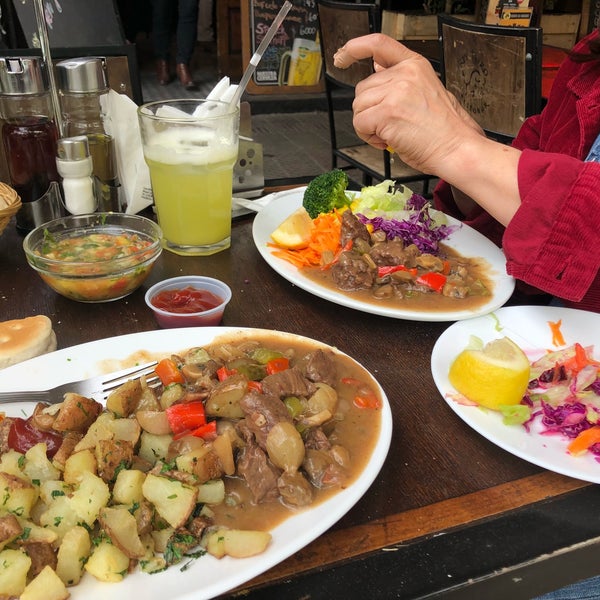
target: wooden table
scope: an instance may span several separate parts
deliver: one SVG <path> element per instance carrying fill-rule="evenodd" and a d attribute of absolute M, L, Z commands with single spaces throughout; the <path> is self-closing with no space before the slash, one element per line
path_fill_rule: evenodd
<path fill-rule="evenodd" d="M 368 598 L 462 597 L 467 598 L 527 598 L 595 572 L 595 561 L 578 560 L 575 568 L 541 568 L 579 555 L 600 532 L 597 508 L 600 496 L 596 486 L 545 471 L 500 450 L 459 420 L 439 395 L 430 374 L 430 354 L 436 340 L 449 324 L 395 320 L 340 307 L 296 288 L 274 272 L 261 258 L 251 238 L 252 216 L 234 222 L 231 249 L 211 257 L 183 258 L 164 251 L 143 287 L 123 300 L 100 304 L 81 304 L 57 295 L 28 267 L 22 249 L 22 238 L 11 223 L 0 238 L 0 319 L 13 319 L 43 312 L 52 319 L 60 348 L 115 335 L 158 329 L 142 298 L 147 287 L 164 278 L 187 274 L 202 274 L 221 278 L 231 286 L 234 295 L 224 314 L 223 325 L 270 328 L 306 335 L 335 346 L 353 356 L 375 374 L 389 397 L 394 417 L 394 431 L 389 457 L 373 485 L 353 509 L 324 535 L 299 552 L 228 597 L 305 599 L 355 597 L 358 589 Z M 462 596 L 462 584 L 475 580 Z"/>

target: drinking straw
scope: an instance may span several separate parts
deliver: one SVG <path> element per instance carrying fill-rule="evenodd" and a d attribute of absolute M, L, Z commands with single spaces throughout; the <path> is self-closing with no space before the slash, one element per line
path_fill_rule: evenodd
<path fill-rule="evenodd" d="M 286 0 L 276 16 L 273 22 L 249 62 L 249 63 L 231 100 L 231 104 L 235 106 L 239 103 L 240 99 L 264 53 L 264 52 L 272 40 L 279 27 L 287 15 L 293 4 L 288 0 Z"/>
<path fill-rule="evenodd" d="M 50 95 L 55 124 L 58 130 L 59 138 L 63 137 L 64 130 L 58 94 L 49 43 L 48 35 L 42 2 L 42 0 L 34 0 L 35 12 L 43 59 L 46 64 L 49 80 Z"/>

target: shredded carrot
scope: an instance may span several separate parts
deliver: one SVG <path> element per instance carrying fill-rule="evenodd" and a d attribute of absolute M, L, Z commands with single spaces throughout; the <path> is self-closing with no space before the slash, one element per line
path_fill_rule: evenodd
<path fill-rule="evenodd" d="M 273 255 L 289 262 L 299 268 L 317 266 L 321 265 L 321 258 L 324 252 L 330 251 L 334 256 L 340 247 L 341 221 L 340 216 L 336 211 L 331 213 L 321 214 L 313 220 L 314 226 L 309 244 L 306 248 L 298 249 L 292 249 L 284 248 L 272 242 L 267 243 L 269 247 L 274 248 Z"/>
<path fill-rule="evenodd" d="M 562 319 L 556 322 L 548 321 L 548 324 L 551 330 L 552 334 L 552 344 L 555 346 L 561 346 L 565 345 L 565 341 L 563 335 L 561 331 Z"/>

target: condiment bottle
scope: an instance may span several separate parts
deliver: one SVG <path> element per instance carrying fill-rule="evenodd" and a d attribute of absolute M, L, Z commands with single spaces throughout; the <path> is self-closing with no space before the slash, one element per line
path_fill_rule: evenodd
<path fill-rule="evenodd" d="M 101 211 L 115 211 L 122 212 L 121 200 L 122 196 L 116 166 L 115 146 L 113 137 L 107 134 L 105 124 L 108 118 L 104 109 L 106 97 L 109 91 L 106 63 L 104 57 L 83 57 L 56 62 L 56 72 L 63 118 L 64 136 L 69 137 L 87 135 L 93 166 L 93 174 L 96 179 L 96 194 L 98 201 L 98 206 Z"/>
<path fill-rule="evenodd" d="M 58 130 L 52 118 L 52 107 L 45 61 L 38 57 L 13 57 L 0 59 L 0 115 L 4 122 L 2 126 L 2 139 L 11 186 L 15 189 L 24 203 L 34 202 L 43 196 L 49 189 L 51 182 L 59 180 L 55 159 L 58 135 Z"/>
<path fill-rule="evenodd" d="M 67 138 L 62 138 L 58 140 L 56 161 L 58 170 L 63 179 L 62 183 L 65 206 L 70 213 L 76 215 L 93 213 L 96 209 L 97 205 L 94 189 L 94 181 L 92 177 L 93 165 L 89 150 L 88 140 L 86 136 L 78 136 Z"/>

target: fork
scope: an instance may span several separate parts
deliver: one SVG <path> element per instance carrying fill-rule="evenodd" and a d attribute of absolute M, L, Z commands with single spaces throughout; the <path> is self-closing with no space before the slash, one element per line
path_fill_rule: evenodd
<path fill-rule="evenodd" d="M 47 390 L 4 392 L 0 392 L 0 404 L 12 402 L 28 401 L 55 404 L 63 401 L 64 393 L 72 392 L 101 401 L 105 401 L 111 391 L 130 380 L 153 374 L 157 361 L 153 362 L 82 380 L 66 383 Z M 158 378 L 155 374 L 151 377 L 147 378 L 146 382 L 150 385 L 158 382 Z"/>

